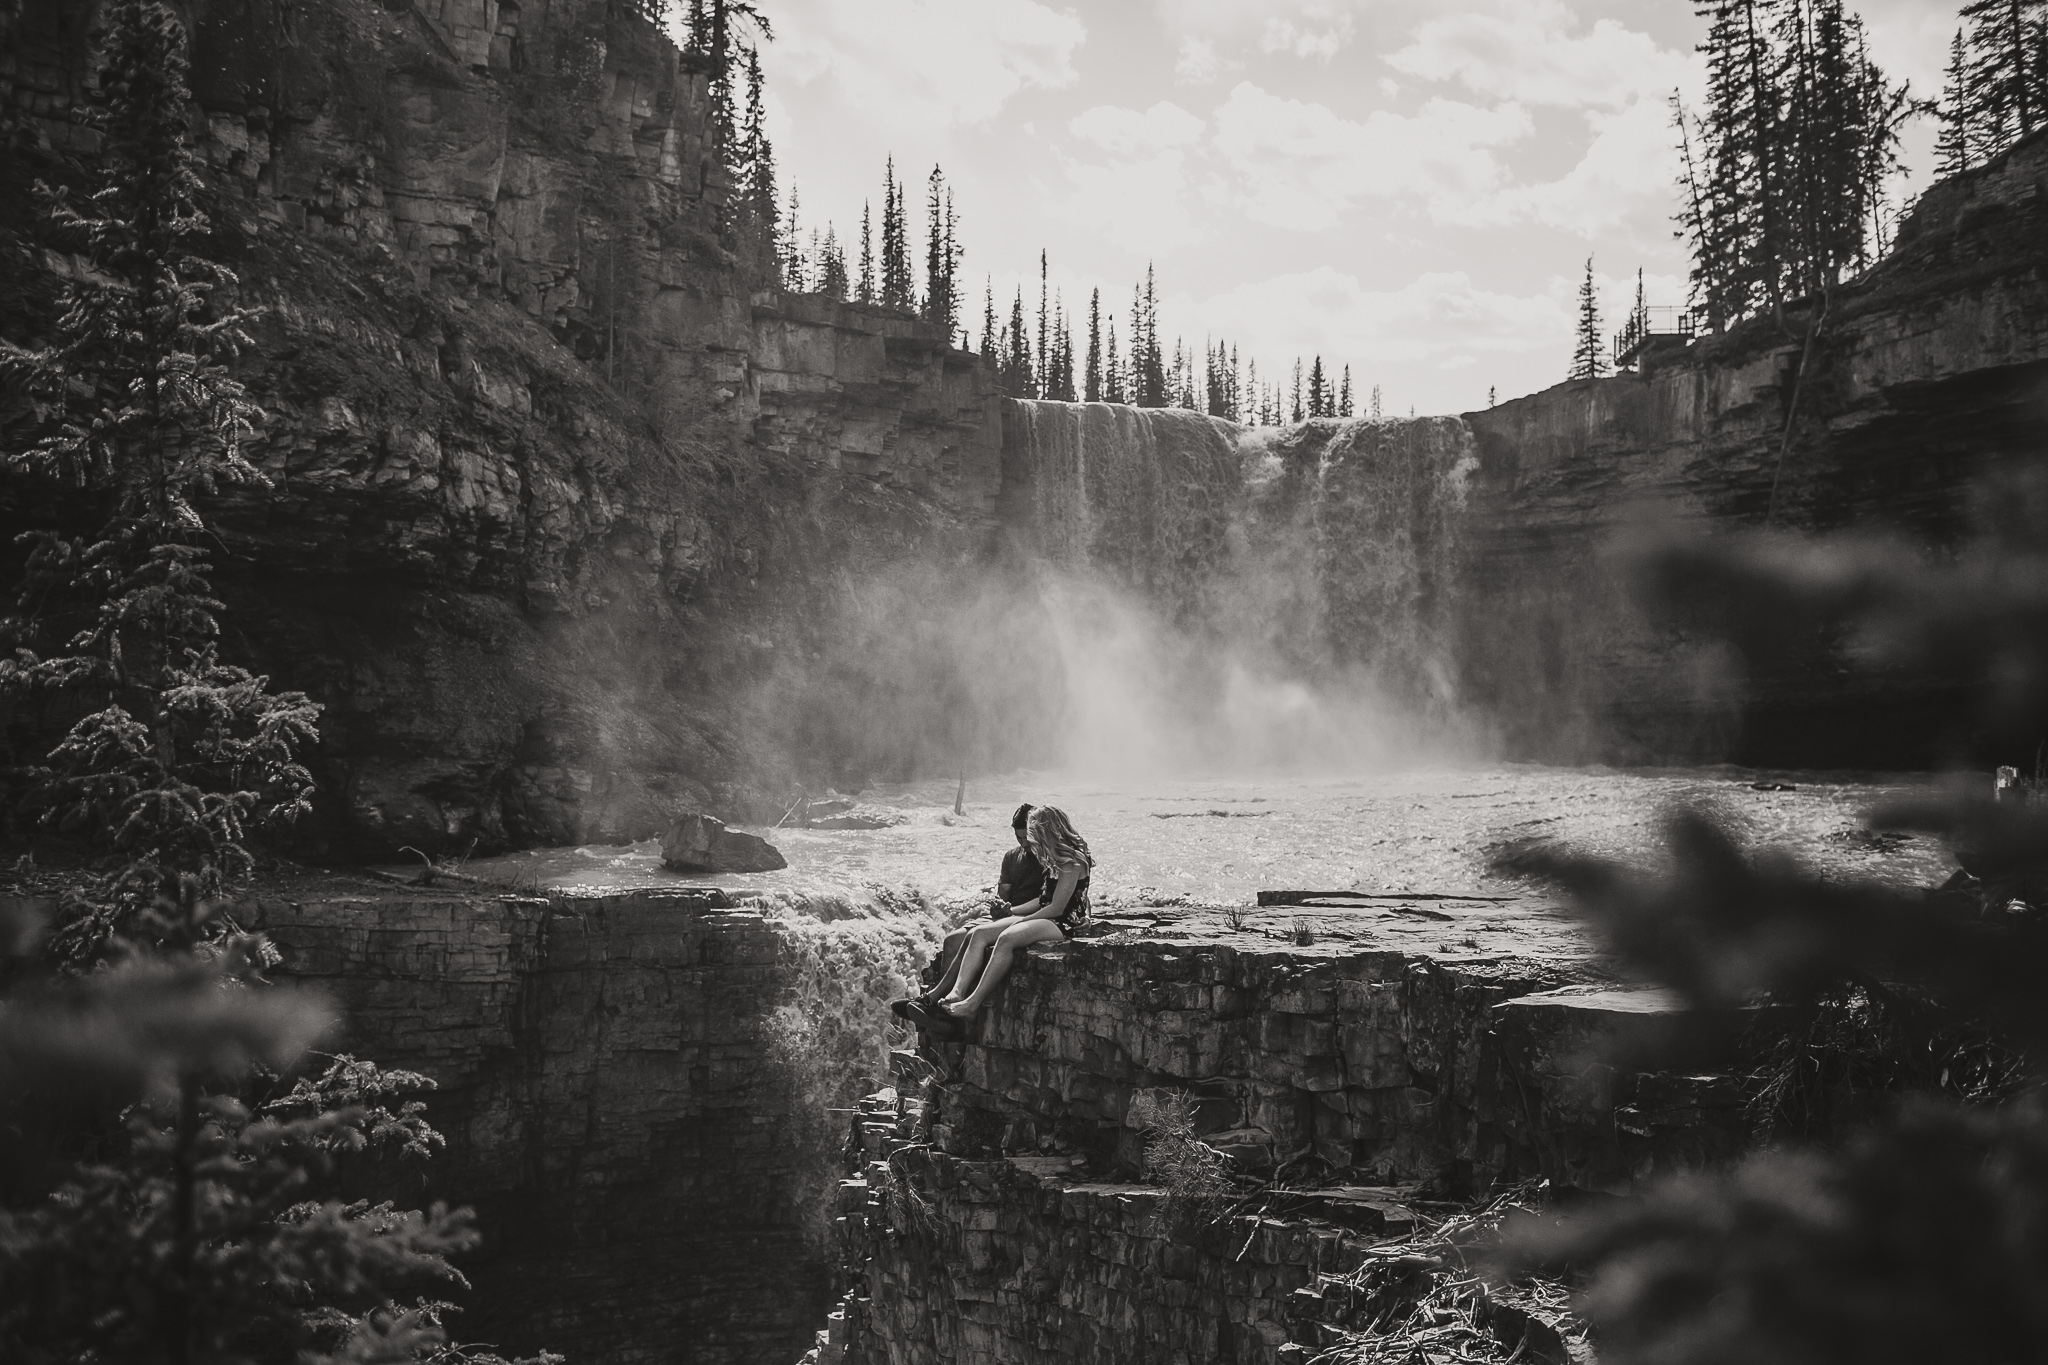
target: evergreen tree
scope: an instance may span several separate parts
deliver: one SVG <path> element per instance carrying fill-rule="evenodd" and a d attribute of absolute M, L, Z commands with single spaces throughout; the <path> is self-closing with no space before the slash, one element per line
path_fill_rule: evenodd
<path fill-rule="evenodd" d="M 836 300 L 843 301 L 847 298 L 849 287 L 848 271 L 843 251 L 838 242 L 834 226 L 828 223 L 820 252 L 818 290 Z"/>
<path fill-rule="evenodd" d="M 1037 325 L 1036 332 L 1037 344 L 1036 352 L 1038 372 L 1042 379 L 1050 374 L 1048 351 L 1048 260 L 1046 250 L 1041 247 L 1041 276 L 1037 315 Z"/>
<path fill-rule="evenodd" d="M 1381 386 L 1374 384 L 1371 395 L 1370 419 L 1375 422 L 1381 421 L 1383 416 L 1382 397 Z"/>
<path fill-rule="evenodd" d="M 799 217 L 800 197 L 798 188 L 793 184 L 781 230 L 778 235 L 781 246 L 779 253 L 783 274 L 782 285 L 792 292 L 805 292 L 807 280 L 807 265 L 801 237 Z"/>
<path fill-rule="evenodd" d="M 741 133 L 739 150 L 733 173 L 739 199 L 734 225 L 742 250 L 753 263 L 753 269 L 763 274 L 772 265 L 779 270 L 778 239 L 780 204 L 773 147 L 766 132 L 762 73 L 756 48 L 747 49 L 747 105 Z"/>
<path fill-rule="evenodd" d="M 864 200 L 863 209 L 857 299 L 864 304 L 871 304 L 876 301 L 876 285 L 871 230 L 870 202 Z"/>
<path fill-rule="evenodd" d="M 1497 405 L 1497 387 L 1489 385 L 1488 407 L 1491 408 Z"/>
<path fill-rule="evenodd" d="M 1037 383 L 1034 371 L 1031 343 L 1024 312 L 1020 287 L 1013 298 L 1013 306 L 1008 329 L 1010 344 L 1009 360 L 1005 370 L 1005 389 L 1013 397 L 1028 398 L 1037 396 Z"/>
<path fill-rule="evenodd" d="M 923 313 L 927 319 L 945 328 L 949 342 L 959 323 L 959 304 L 956 294 L 956 270 L 958 262 L 950 194 L 940 168 L 935 164 L 928 181 L 928 224 L 926 274 L 927 285 Z"/>
<path fill-rule="evenodd" d="M 980 355 L 990 367 L 990 373 L 999 373 L 995 368 L 997 353 L 995 343 L 995 335 L 997 327 L 992 290 L 992 278 L 985 276 L 984 314 L 981 337 Z"/>
<path fill-rule="evenodd" d="M 1976 0 L 1963 6 L 1960 14 L 1970 28 L 1972 115 L 1983 135 L 1982 156 L 1992 156 L 2041 127 L 2048 112 L 2048 0 Z"/>
<path fill-rule="evenodd" d="M 1297 356 L 1293 366 L 1292 379 L 1291 420 L 1296 423 L 1302 422 L 1306 416 L 1303 399 L 1303 368 L 1300 360 Z"/>
<path fill-rule="evenodd" d="M 773 40 L 772 24 L 748 0 L 692 0 L 688 16 L 686 45 L 709 65 L 710 73 L 707 89 L 710 111 L 710 131 L 713 147 L 722 156 L 735 184 L 745 184 L 738 149 L 743 135 L 735 115 L 734 80 L 740 64 L 740 36 L 750 28 L 762 41 Z M 648 4 L 648 17 L 660 23 L 665 5 Z"/>
<path fill-rule="evenodd" d="M 335 1022 L 310 996 L 266 987 L 260 972 L 279 955 L 260 935 L 216 932 L 219 921 L 189 878 L 151 912 L 163 946 L 124 945 L 119 961 L 81 978 L 17 986 L 8 999 L 0 1079 L 9 1093 L 106 1105 L 119 1114 L 87 1163 L 76 1164 L 57 1186 L 0 1214 L 0 1359 L 23 1362 L 237 1362 L 297 1359 L 303 1365 L 343 1365 L 456 1360 L 507 1365 L 491 1353 L 446 1344 L 440 1320 L 448 1304 L 396 1305 L 398 1294 L 463 1284 L 447 1258 L 476 1245 L 470 1210 L 397 1210 L 392 1203 L 338 1198 L 339 1175 L 358 1175 L 363 1161 L 422 1161 L 444 1144 L 412 1095 L 433 1085 L 427 1078 L 341 1056 L 276 1099 L 263 1091 Z M 19 984 L 32 964 L 8 960 L 21 925 L 0 914 L 0 968 Z M 523 1365 L 560 1365 L 562 1357 L 543 1355 Z"/>
<path fill-rule="evenodd" d="M 885 166 L 885 198 L 881 232 L 881 303 L 889 307 L 915 311 L 916 293 L 910 261 L 902 186 L 894 175 L 892 154 Z"/>
<path fill-rule="evenodd" d="M 1314 357 L 1308 380 L 1309 416 L 1322 417 L 1331 415 L 1330 397 L 1320 357 Z"/>
<path fill-rule="evenodd" d="M 949 185 L 945 195 L 944 220 L 945 247 L 943 258 L 945 262 L 949 305 L 947 320 L 949 330 L 948 345 L 952 343 L 952 334 L 957 330 L 965 337 L 958 318 L 959 298 L 957 279 L 958 266 L 963 256 L 963 249 L 959 244 L 957 232 L 958 222 Z"/>
<path fill-rule="evenodd" d="M 1132 400 L 1137 406 L 1156 407 L 1165 406 L 1168 401 L 1166 365 L 1158 332 L 1154 268 L 1148 263 L 1145 282 L 1141 289 L 1134 290 L 1134 317 L 1131 350 L 1131 380 Z"/>
<path fill-rule="evenodd" d="M 1248 414 L 1250 425 L 1262 425 L 1265 421 L 1263 394 L 1258 377 L 1256 358 L 1247 362 L 1246 371 L 1246 390 L 1251 396 L 1251 402 Z"/>
<path fill-rule="evenodd" d="M 1575 380 L 1600 378 L 1607 373 L 1607 360 L 1591 257 L 1588 257 L 1579 295 L 1579 309 L 1575 348 L 1569 378 Z"/>
<path fill-rule="evenodd" d="M 1347 362 L 1343 369 L 1339 399 L 1339 410 L 1338 415 L 1344 418 L 1354 417 L 1354 403 L 1350 368 Z"/>
<path fill-rule="evenodd" d="M 1103 401 L 1103 363 L 1100 297 L 1099 287 L 1091 290 L 1089 310 L 1088 347 L 1085 364 L 1084 400 L 1091 403 Z"/>
<path fill-rule="evenodd" d="M 246 345 L 247 312 L 209 308 L 209 294 L 236 281 L 231 272 L 197 253 L 206 233 L 195 161 L 185 140 L 187 37 L 178 16 L 155 0 L 116 0 L 103 14 L 102 66 L 86 114 L 103 139 L 88 194 L 78 202 L 62 191 L 48 197 L 51 238 L 87 259 L 91 271 L 66 285 L 55 343 L 39 351 L 0 350 L 0 369 L 21 383 L 50 418 L 41 432 L 4 457 L 8 464 L 83 488 L 106 513 L 99 530 L 84 538 L 32 529 L 16 612 L 0 625 L 0 690 L 20 700 L 50 695 L 86 712 L 29 778 L 27 801 L 45 827 L 120 857 L 124 865 L 68 897 L 55 947 L 61 958 L 83 965 L 151 903 L 165 878 L 186 875 L 207 896 L 250 867 L 245 831 L 294 820 L 307 809 L 312 780 L 293 754 L 314 739 L 318 706 L 299 693 L 271 693 L 268 680 L 218 659 L 218 603 L 209 582 L 201 504 L 222 482 L 264 482 L 240 448 L 261 415 L 227 368 Z"/>
<path fill-rule="evenodd" d="M 1111 403 L 1128 403 L 1130 399 L 1126 379 L 1126 368 L 1120 359 L 1113 316 L 1108 323 L 1104 375 L 1103 401 Z"/>
<path fill-rule="evenodd" d="M 1869 260 L 1887 234 L 1885 184 L 1899 169 L 1899 127 L 1919 107 L 1869 60 L 1861 21 L 1845 12 L 1840 0 L 1715 0 L 1698 11 L 1708 19 L 1708 108 L 1695 120 L 1673 101 L 1684 168 L 1685 207 L 1680 216 L 1693 254 L 1692 300 L 1716 330 L 1760 308 L 1781 312 L 1788 299 L 1828 291 L 1846 270 Z"/>
<path fill-rule="evenodd" d="M 1971 67 L 1966 57 L 1964 30 L 1958 27 L 1952 40 L 1942 96 L 1937 108 L 1942 127 L 1936 143 L 1937 176 L 1947 177 L 1969 170 L 1975 162 L 1973 114 L 1976 95 L 1971 82 Z"/>

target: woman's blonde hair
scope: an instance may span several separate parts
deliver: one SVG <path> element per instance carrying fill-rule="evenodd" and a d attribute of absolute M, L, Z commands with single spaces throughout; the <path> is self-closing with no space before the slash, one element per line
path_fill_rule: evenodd
<path fill-rule="evenodd" d="M 1034 854 L 1048 873 L 1056 876 L 1059 868 L 1075 864 L 1092 868 L 1093 860 L 1087 842 L 1075 829 L 1066 814 L 1056 807 L 1039 806 L 1030 813 L 1027 829 L 1027 838 Z"/>

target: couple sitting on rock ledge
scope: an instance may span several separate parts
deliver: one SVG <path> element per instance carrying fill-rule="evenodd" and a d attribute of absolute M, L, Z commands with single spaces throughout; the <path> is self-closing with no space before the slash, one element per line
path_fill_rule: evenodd
<path fill-rule="evenodd" d="M 1088 845 L 1060 809 L 1024 804 L 1014 813 L 1013 826 L 1018 845 L 1004 856 L 997 889 L 999 903 L 991 908 L 991 922 L 950 932 L 941 955 L 942 973 L 937 983 L 915 1000 L 904 1002 L 901 1012 L 921 1027 L 974 1018 L 1009 971 L 1016 953 L 1036 943 L 1069 938 L 1090 915 L 1089 884 L 1093 861 Z"/>

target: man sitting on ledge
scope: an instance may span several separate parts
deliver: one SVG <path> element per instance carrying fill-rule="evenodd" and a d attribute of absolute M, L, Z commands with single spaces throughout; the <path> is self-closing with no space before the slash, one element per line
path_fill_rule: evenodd
<path fill-rule="evenodd" d="M 1025 839 L 1043 871 L 1040 898 L 1014 906 L 1015 914 L 970 931 L 955 971 L 953 984 L 939 1008 L 956 1020 L 972 1019 L 1007 974 L 1017 952 L 1039 942 L 1069 939 L 1091 914 L 1088 891 L 1093 862 L 1088 846 L 1062 811 L 1046 805 L 1029 812 Z"/>
<path fill-rule="evenodd" d="M 1004 854 L 997 884 L 999 903 L 989 907 L 990 920 L 1003 920 L 1013 913 L 1015 907 L 1038 900 L 1042 890 L 1043 875 L 1040 863 L 1027 842 L 1027 822 L 1034 808 L 1028 802 L 1017 807 L 1012 822 L 1016 846 Z M 917 998 L 919 1003 L 931 1008 L 947 996 L 955 984 L 962 950 L 974 926 L 963 925 L 946 934 L 940 957 L 941 973 L 939 980 Z"/>

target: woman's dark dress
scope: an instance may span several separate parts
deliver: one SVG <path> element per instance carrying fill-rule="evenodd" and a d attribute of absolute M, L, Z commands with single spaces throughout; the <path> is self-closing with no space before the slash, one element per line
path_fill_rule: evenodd
<path fill-rule="evenodd" d="M 1091 908 L 1088 893 L 1092 868 L 1084 863 L 1080 868 L 1080 874 L 1069 899 L 1061 914 L 1054 919 L 1065 938 L 1072 938 L 1077 928 L 1090 918 Z M 1064 869 L 1057 870 L 1047 869 L 1045 880 L 1045 895 L 1049 898 L 1056 895 L 1059 876 L 1063 874 Z"/>

